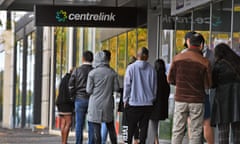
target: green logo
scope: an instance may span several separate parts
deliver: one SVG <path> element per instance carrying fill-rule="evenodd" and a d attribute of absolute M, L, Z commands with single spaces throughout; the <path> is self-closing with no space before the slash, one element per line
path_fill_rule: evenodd
<path fill-rule="evenodd" d="M 214 16 L 213 14 L 212 19 L 212 25 L 213 27 L 217 27 L 221 25 L 222 23 L 221 17 L 219 16 Z"/>
<path fill-rule="evenodd" d="M 60 10 L 56 12 L 56 18 L 58 22 L 65 22 L 67 19 L 67 12 L 63 10 Z"/>

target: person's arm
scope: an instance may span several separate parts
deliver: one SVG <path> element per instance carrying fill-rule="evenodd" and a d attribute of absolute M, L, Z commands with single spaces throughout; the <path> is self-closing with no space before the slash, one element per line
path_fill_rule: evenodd
<path fill-rule="evenodd" d="M 157 84 L 157 73 L 158 72 L 154 71 L 154 80 L 153 78 L 154 82 L 154 94 L 155 98 L 153 99 L 156 99 L 157 95 L 157 89 L 158 85 Z"/>
<path fill-rule="evenodd" d="M 208 89 L 212 87 L 212 71 L 211 64 L 209 61 L 207 68 L 207 74 L 205 80 L 206 78 L 205 83 L 205 88 Z"/>
<path fill-rule="evenodd" d="M 92 94 L 93 93 L 94 83 L 94 79 L 92 74 L 91 71 L 88 75 L 87 82 L 86 91 L 88 94 Z"/>
<path fill-rule="evenodd" d="M 168 72 L 167 80 L 169 84 L 176 85 L 176 78 L 175 80 L 176 76 L 176 67 L 174 61 L 173 61 L 170 67 L 169 74 Z"/>
<path fill-rule="evenodd" d="M 114 78 L 114 92 L 118 92 L 118 94 L 120 89 L 118 77 L 117 72 Z"/>
<path fill-rule="evenodd" d="M 131 90 L 131 87 L 132 81 L 129 68 L 127 68 L 124 80 L 124 84 L 123 95 L 123 100 L 125 107 L 128 102 L 130 97 Z"/>
<path fill-rule="evenodd" d="M 72 73 L 68 83 L 68 87 L 70 95 L 69 96 L 72 101 L 74 99 L 75 91 L 75 87 L 76 75 L 77 77 L 76 72 L 77 74 L 76 70 L 76 68 Z"/>

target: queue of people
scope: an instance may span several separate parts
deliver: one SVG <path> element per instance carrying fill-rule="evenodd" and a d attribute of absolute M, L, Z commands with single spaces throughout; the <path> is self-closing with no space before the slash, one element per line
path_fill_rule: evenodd
<path fill-rule="evenodd" d="M 117 137 L 114 124 L 114 93 L 122 93 L 121 97 L 122 103 L 121 110 L 124 114 L 124 121 L 126 121 L 127 129 L 124 142 L 130 144 L 134 143 L 145 144 L 158 144 L 158 129 L 160 120 L 164 120 L 168 118 L 168 100 L 170 92 L 170 84 L 176 86 L 176 90 L 174 96 L 175 103 L 173 121 L 171 144 L 181 144 L 187 127 L 188 131 L 189 143 L 194 144 L 202 144 L 204 137 L 208 144 L 215 144 L 213 127 L 217 126 L 218 130 L 219 144 L 228 144 L 230 140 L 229 133 L 232 129 L 233 144 L 240 144 L 240 57 L 226 44 L 221 43 L 216 46 L 213 52 L 206 47 L 204 38 L 200 33 L 194 32 L 188 32 L 185 37 L 185 43 L 186 49 L 173 58 L 168 74 L 166 74 L 166 69 L 165 62 L 161 59 L 157 59 L 153 66 L 147 62 L 149 55 L 148 49 L 144 47 L 138 50 L 135 60 L 127 66 L 123 87 L 120 88 L 117 73 L 110 67 L 111 53 L 107 50 L 99 51 L 93 57 L 93 53 L 89 51 L 85 51 L 82 58 L 83 64 L 74 70 L 71 74 L 67 74 L 68 77 L 63 79 L 60 85 L 60 90 L 57 102 L 60 116 L 65 122 L 61 127 L 62 135 L 62 144 L 66 144 L 71 122 L 71 116 L 73 112 L 73 101 L 76 120 L 76 144 L 82 144 L 84 123 L 87 118 L 88 124 L 88 144 L 105 144 L 108 132 L 112 144 L 117 144 Z M 139 140 L 132 140 L 135 136 Z M 67 89 L 63 87 L 67 83 Z M 104 131 L 102 125 L 106 126 Z"/>

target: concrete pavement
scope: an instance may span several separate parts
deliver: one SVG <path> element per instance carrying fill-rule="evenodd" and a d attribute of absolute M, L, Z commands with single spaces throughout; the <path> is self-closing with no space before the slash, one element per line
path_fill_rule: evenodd
<path fill-rule="evenodd" d="M 61 137 L 58 135 L 49 134 L 47 130 L 41 131 L 36 131 L 34 132 L 30 129 L 10 129 L 0 128 L 0 144 L 60 144 L 61 142 Z M 70 136 L 68 140 L 68 144 L 75 144 L 75 138 L 74 136 Z M 166 140 L 160 140 L 160 144 L 170 144 L 170 141 Z M 121 141 L 121 137 L 117 140 Z M 85 140 L 84 144 L 88 143 Z M 122 144 L 120 141 L 119 144 Z M 108 144 L 110 144 L 109 141 Z"/>
<path fill-rule="evenodd" d="M 45 131 L 32 132 L 32 130 L 30 129 L 8 129 L 0 128 L 0 144 L 60 144 L 61 142 L 61 137 L 56 135 L 51 135 L 49 134 Z M 75 138 L 73 137 L 69 137 L 69 144 L 74 144 L 75 142 Z"/>

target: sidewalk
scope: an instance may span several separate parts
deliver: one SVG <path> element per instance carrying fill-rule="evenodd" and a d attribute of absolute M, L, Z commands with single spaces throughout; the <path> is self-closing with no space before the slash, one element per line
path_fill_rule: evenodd
<path fill-rule="evenodd" d="M 61 142 L 61 137 L 56 135 L 51 135 L 46 132 L 32 132 L 32 130 L 30 129 L 8 129 L 0 128 L 0 144 L 60 144 Z M 75 142 L 75 138 L 73 137 L 69 137 L 68 143 L 70 144 L 74 144 Z"/>
<path fill-rule="evenodd" d="M 8 129 L 0 128 L 0 144 L 60 144 L 61 142 L 61 137 L 58 135 L 53 135 L 48 133 L 48 131 L 42 131 L 34 132 L 30 129 Z M 68 140 L 68 144 L 75 144 L 75 138 L 74 136 L 70 136 Z M 170 144 L 170 141 L 166 140 L 160 140 L 160 144 Z M 119 141 L 122 141 L 120 139 L 122 138 L 119 138 Z M 84 142 L 84 144 L 87 144 L 87 142 Z M 121 144 L 120 142 L 118 143 Z M 110 144 L 109 142 L 108 144 Z"/>

